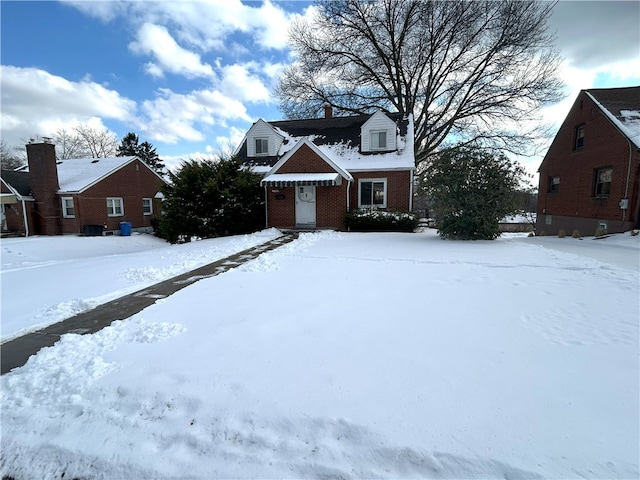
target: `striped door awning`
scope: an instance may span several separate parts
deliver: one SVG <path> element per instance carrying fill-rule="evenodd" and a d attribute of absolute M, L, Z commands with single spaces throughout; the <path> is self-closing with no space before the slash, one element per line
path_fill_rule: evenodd
<path fill-rule="evenodd" d="M 276 187 L 280 188 L 284 187 L 307 186 L 338 186 L 342 184 L 342 178 L 340 174 L 336 173 L 294 173 L 292 174 L 274 174 L 266 176 L 261 182 L 261 186 L 268 187 Z"/>

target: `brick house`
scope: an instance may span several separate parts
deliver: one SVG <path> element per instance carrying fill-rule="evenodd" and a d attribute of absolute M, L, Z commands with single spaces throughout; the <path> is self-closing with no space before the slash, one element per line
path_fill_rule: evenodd
<path fill-rule="evenodd" d="M 624 88 L 582 90 L 578 96 L 554 139 L 539 168 L 539 187 L 536 232 L 555 235 L 562 229 L 569 235 L 576 228 L 584 235 L 593 235 L 598 227 L 610 233 L 623 232 L 640 226 L 640 87 Z"/>
<path fill-rule="evenodd" d="M 373 208 L 394 211 L 410 211 L 412 207 L 414 160 L 413 118 L 380 112 L 369 115 L 333 117 L 331 108 L 326 107 L 324 118 L 267 122 L 259 119 L 249 130 L 235 153 L 254 171 L 264 175 L 260 185 L 265 188 L 267 227 L 344 230 L 344 213 L 359 208 Z"/>
<path fill-rule="evenodd" d="M 128 222 L 134 231 L 152 231 L 151 217 L 160 211 L 160 190 L 165 180 L 137 157 L 90 158 L 57 160 L 54 145 L 48 141 L 27 144 L 28 171 L 3 171 L 1 175 L 3 226 L 3 231 L 17 232 L 26 235 L 36 235 L 120 233 L 122 222 Z"/>

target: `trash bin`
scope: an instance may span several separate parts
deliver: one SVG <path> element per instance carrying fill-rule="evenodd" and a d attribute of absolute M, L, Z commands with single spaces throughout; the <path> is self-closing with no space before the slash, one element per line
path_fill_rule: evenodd
<path fill-rule="evenodd" d="M 104 229 L 103 225 L 84 225 L 83 228 L 83 235 L 86 236 L 102 236 L 103 234 L 103 229 Z"/>
<path fill-rule="evenodd" d="M 131 222 L 120 222 L 120 226 L 121 236 L 131 236 L 132 226 Z"/>

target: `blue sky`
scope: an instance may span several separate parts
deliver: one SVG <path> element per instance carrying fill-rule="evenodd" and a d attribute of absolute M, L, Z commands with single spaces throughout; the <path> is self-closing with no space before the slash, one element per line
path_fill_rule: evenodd
<path fill-rule="evenodd" d="M 232 0 L 184 2 L 174 1 L 148 1 L 126 2 L 114 1 L 4 1 L 0 2 L 1 40 L 2 137 L 8 145 L 23 145 L 25 140 L 35 136 L 53 136 L 58 129 L 72 127 L 79 122 L 111 129 L 120 140 L 128 131 L 136 132 L 142 141 L 150 141 L 170 166 L 181 159 L 215 154 L 240 140 L 253 121 L 259 119 L 274 120 L 282 118 L 272 94 L 280 70 L 292 60 L 286 43 L 288 26 L 296 17 L 310 14 L 310 2 L 243 2 Z M 580 89 L 640 85 L 640 2 L 582 2 L 565 0 L 557 4 L 549 26 L 557 32 L 559 48 L 565 59 L 561 74 L 567 85 L 567 100 L 544 111 L 546 120 L 559 126 Z M 528 161 L 529 170 L 535 171 L 540 158 Z"/>

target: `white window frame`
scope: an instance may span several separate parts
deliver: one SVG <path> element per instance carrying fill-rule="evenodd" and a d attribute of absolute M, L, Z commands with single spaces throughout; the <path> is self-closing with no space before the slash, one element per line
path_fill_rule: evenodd
<path fill-rule="evenodd" d="M 61 201 L 62 207 L 63 218 L 75 218 L 75 205 L 73 197 L 61 197 Z M 72 213 L 69 213 L 69 207 L 68 202 L 72 203 L 71 204 L 70 206 Z"/>
<path fill-rule="evenodd" d="M 146 198 L 146 197 L 142 199 L 143 216 L 144 215 L 152 215 L 153 213 L 153 199 L 151 198 Z M 147 212 L 146 207 L 145 203 L 148 202 L 148 210 Z"/>
<path fill-rule="evenodd" d="M 255 137 L 254 140 L 254 151 L 256 156 L 268 156 L 269 154 L 269 138 L 267 137 Z M 261 151 L 258 151 L 258 146 L 259 142 L 261 145 Z M 266 145 L 266 150 L 262 150 L 263 146 L 264 148 L 263 141 Z"/>
<path fill-rule="evenodd" d="M 387 208 L 387 178 L 364 178 L 358 180 L 358 207 L 361 208 L 371 208 L 369 209 Z M 362 204 L 362 183 L 372 183 L 372 204 Z M 373 204 L 373 183 L 383 183 L 383 204 Z"/>
<path fill-rule="evenodd" d="M 106 197 L 107 209 L 107 213 L 108 217 L 119 217 L 124 216 L 124 203 L 122 197 Z M 117 209 L 118 205 L 120 212 L 118 213 Z"/>
<path fill-rule="evenodd" d="M 384 129 L 379 129 L 375 130 L 370 130 L 370 150 L 374 151 L 389 150 L 388 144 L 389 146 L 388 137 L 388 130 Z M 384 134 L 384 146 L 380 146 L 380 142 L 379 142 L 381 134 Z M 376 140 L 374 143 L 374 138 Z"/>

